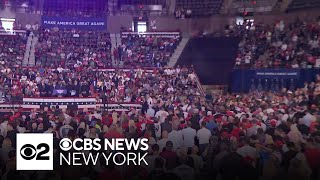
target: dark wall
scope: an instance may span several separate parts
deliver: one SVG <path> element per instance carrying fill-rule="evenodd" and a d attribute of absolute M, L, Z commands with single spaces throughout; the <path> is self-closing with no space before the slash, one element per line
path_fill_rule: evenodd
<path fill-rule="evenodd" d="M 199 77 L 202 84 L 207 85 L 225 85 L 229 84 L 230 78 L 230 74 L 234 66 L 234 62 L 237 52 L 239 40 L 237 38 L 223 37 L 216 38 L 210 37 L 205 37 L 201 38 L 194 38 L 189 41 L 177 62 L 177 64 L 190 66 L 192 63 Z"/>

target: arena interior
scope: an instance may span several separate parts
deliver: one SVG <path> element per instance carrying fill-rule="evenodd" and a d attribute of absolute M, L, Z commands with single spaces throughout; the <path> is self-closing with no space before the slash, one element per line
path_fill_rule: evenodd
<path fill-rule="evenodd" d="M 0 0 L 0 176 L 5 180 L 202 180 L 320 180 L 320 0 Z M 62 138 L 74 139 L 114 139 L 121 138 L 132 139 L 147 138 L 149 147 L 146 158 L 148 165 L 119 166 L 101 161 L 94 165 L 72 166 L 59 163 L 58 154 L 62 152 L 60 142 Z M 19 170 L 17 164 L 22 152 L 17 144 L 17 135 L 30 134 L 53 134 L 53 170 Z M 27 156 L 31 158 L 31 152 L 25 151 Z"/>

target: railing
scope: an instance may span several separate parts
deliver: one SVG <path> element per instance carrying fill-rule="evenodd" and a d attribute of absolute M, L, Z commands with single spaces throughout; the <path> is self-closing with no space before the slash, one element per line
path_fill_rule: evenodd
<path fill-rule="evenodd" d="M 141 31 L 141 33 L 135 32 L 122 32 L 121 34 L 121 38 L 126 38 L 130 35 L 134 35 L 147 36 L 151 36 L 149 35 L 153 36 L 165 38 L 174 38 L 182 36 L 180 32 L 173 32 L 167 31 L 165 32 L 146 32 L 142 33 Z"/>
<path fill-rule="evenodd" d="M 55 106 L 59 106 L 59 108 L 64 109 L 72 108 L 79 109 L 104 109 L 104 108 L 109 111 L 128 111 L 133 108 L 137 109 L 141 109 L 141 104 L 137 103 L 102 103 L 98 101 L 94 98 L 23 98 L 23 103 L 21 104 L 10 104 L 8 103 L 0 104 L 0 112 L 10 112 L 13 110 L 20 110 L 23 112 L 28 112 L 33 109 L 37 109 L 38 110 L 45 106 L 50 107 Z"/>
<path fill-rule="evenodd" d="M 1 31 L 0 29 L 0 35 L 17 35 L 19 33 L 26 33 L 26 31 L 24 30 L 6 30 L 2 29 Z"/>
<path fill-rule="evenodd" d="M 272 11 L 273 8 L 277 2 L 277 0 L 259 0 L 254 2 L 256 2 L 256 4 L 252 3 L 252 1 L 234 1 L 232 5 L 233 10 L 234 9 L 237 9 L 237 11 L 242 13 L 243 12 L 267 12 Z"/>
<path fill-rule="evenodd" d="M 200 81 L 198 76 L 197 75 L 196 73 L 195 75 L 197 83 L 197 86 L 199 90 L 201 95 L 204 96 L 205 94 L 204 88 L 203 87 Z"/>

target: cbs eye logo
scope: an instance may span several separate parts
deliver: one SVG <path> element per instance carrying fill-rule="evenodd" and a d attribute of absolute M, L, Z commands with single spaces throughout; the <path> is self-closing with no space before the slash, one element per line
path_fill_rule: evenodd
<path fill-rule="evenodd" d="M 53 170 L 53 134 L 34 134 L 32 133 L 28 134 L 24 134 L 20 133 L 18 134 L 17 135 L 17 170 Z"/>
<path fill-rule="evenodd" d="M 64 138 L 60 141 L 59 145 L 61 150 L 65 151 L 69 151 L 72 147 L 72 141 L 71 140 L 67 138 Z"/>
<path fill-rule="evenodd" d="M 27 160 L 31 160 L 35 158 L 37 159 L 35 160 L 49 160 L 49 156 L 46 155 L 49 151 L 50 148 L 48 144 L 42 143 L 41 143 L 36 147 L 31 144 L 26 144 L 21 147 L 20 154 L 23 159 Z"/>

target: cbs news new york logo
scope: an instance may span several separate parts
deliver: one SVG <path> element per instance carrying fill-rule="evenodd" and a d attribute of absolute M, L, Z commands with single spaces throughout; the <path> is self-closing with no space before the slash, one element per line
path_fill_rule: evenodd
<path fill-rule="evenodd" d="M 32 133 L 28 134 L 17 134 L 17 170 L 53 170 L 53 134 L 39 134 Z"/>

